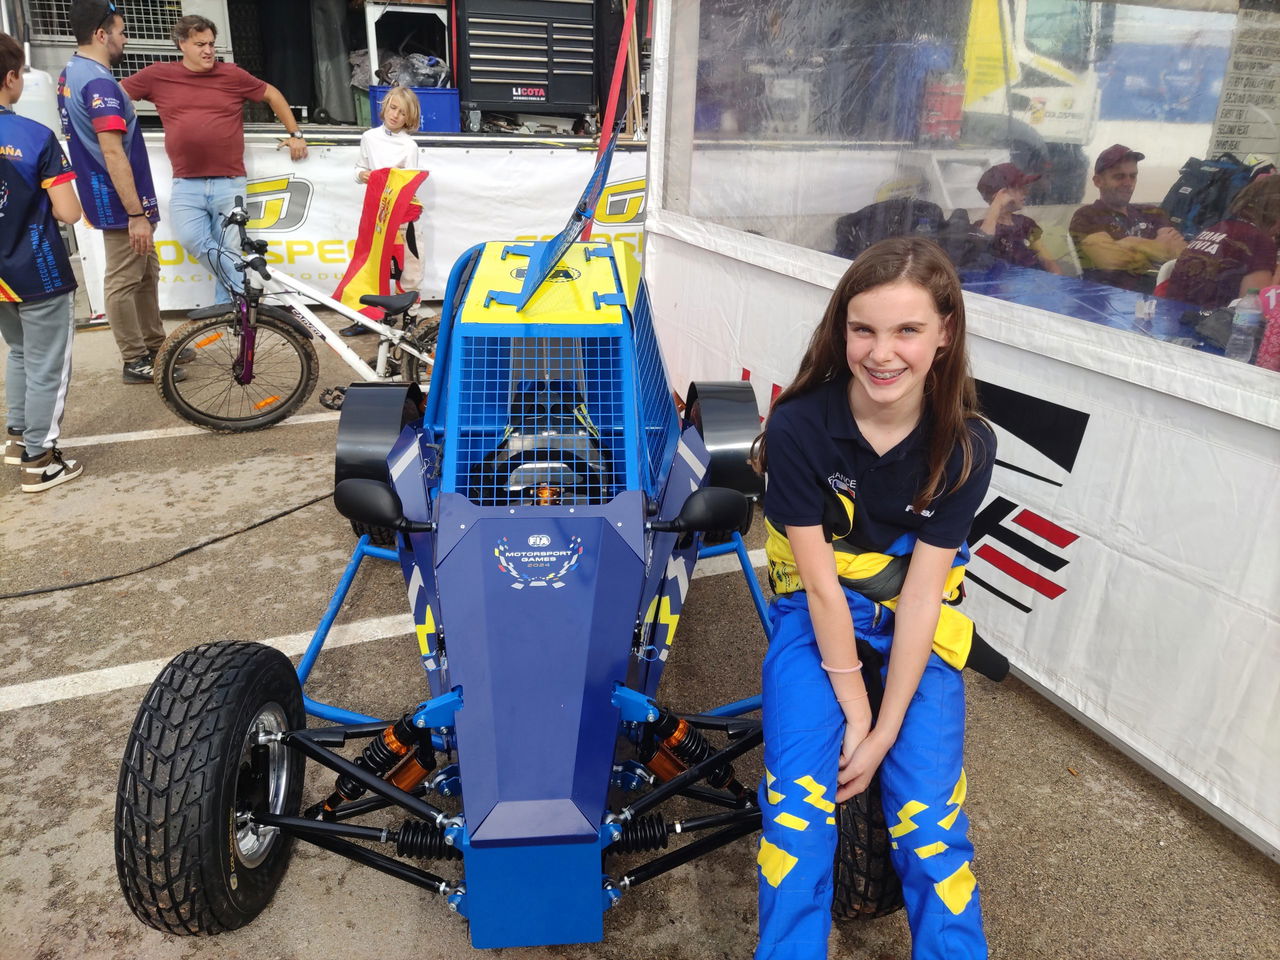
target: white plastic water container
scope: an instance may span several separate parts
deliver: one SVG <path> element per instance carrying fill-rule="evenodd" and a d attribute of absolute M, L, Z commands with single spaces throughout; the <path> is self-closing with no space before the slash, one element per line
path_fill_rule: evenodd
<path fill-rule="evenodd" d="M 32 119 L 50 128 L 61 143 L 62 131 L 56 93 L 56 79 L 43 70 L 32 68 L 24 72 L 24 87 L 23 94 L 14 106 L 15 113 Z"/>

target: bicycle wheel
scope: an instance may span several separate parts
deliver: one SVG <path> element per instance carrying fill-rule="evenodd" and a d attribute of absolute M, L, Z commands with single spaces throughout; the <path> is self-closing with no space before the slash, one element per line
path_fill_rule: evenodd
<path fill-rule="evenodd" d="M 439 330 L 439 319 L 429 319 L 421 321 L 413 327 L 409 341 L 412 346 L 434 358 Z M 421 385 L 430 381 L 434 364 L 429 364 L 406 352 L 403 356 L 403 379 L 408 382 L 415 382 Z"/>
<path fill-rule="evenodd" d="M 215 432 L 246 432 L 274 425 L 295 412 L 313 393 L 318 379 L 318 359 L 312 343 L 287 323 L 265 315 L 258 315 L 251 384 L 240 384 L 236 378 L 241 342 L 240 327 L 233 313 L 220 316 L 189 321 L 168 337 L 156 356 L 157 387 L 166 405 L 182 419 Z M 175 377 L 178 355 L 189 347 L 196 356 L 182 367 L 187 376 L 179 382 Z"/>

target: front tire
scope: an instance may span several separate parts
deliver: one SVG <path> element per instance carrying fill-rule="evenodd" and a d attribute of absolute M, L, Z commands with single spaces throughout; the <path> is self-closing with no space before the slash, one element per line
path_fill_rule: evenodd
<path fill-rule="evenodd" d="M 216 432 L 245 432 L 268 427 L 289 417 L 310 397 L 317 383 L 319 361 L 311 341 L 287 323 L 261 313 L 256 322 L 252 383 L 240 384 L 236 379 L 242 326 L 234 312 L 222 316 L 193 320 L 176 329 L 167 339 L 156 356 L 157 387 L 166 405 L 183 420 Z M 190 362 L 178 367 L 179 354 L 189 347 L 196 355 Z M 185 370 L 185 378 L 178 380 L 176 370 Z"/>
<path fill-rule="evenodd" d="M 866 791 L 840 804 L 836 814 L 839 839 L 835 857 L 834 890 L 832 912 L 835 919 L 871 919 L 894 913 L 904 906 L 901 882 L 890 861 L 890 839 L 881 804 L 878 773 Z"/>
<path fill-rule="evenodd" d="M 137 918 L 159 930 L 178 935 L 209 935 L 239 928 L 254 919 L 268 904 L 286 869 L 293 838 L 273 828 L 255 828 L 249 820 L 256 811 L 296 816 L 301 801 L 304 762 L 301 755 L 279 742 L 258 744 L 260 732 L 278 733 L 305 727 L 301 688 L 290 661 L 279 651 L 257 643 L 226 642 L 204 645 L 178 655 L 162 670 L 143 700 L 130 733 L 120 771 L 115 818 L 115 846 L 118 877 L 126 900 Z"/>

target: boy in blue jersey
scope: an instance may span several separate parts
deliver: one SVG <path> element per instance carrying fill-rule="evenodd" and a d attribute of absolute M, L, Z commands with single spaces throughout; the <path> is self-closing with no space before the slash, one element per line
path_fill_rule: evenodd
<path fill-rule="evenodd" d="M 55 219 L 71 224 L 80 218 L 81 208 L 72 185 L 74 174 L 52 131 L 36 121 L 16 115 L 11 107 L 22 95 L 24 54 L 17 41 L 0 33 L 0 333 L 10 349 L 5 368 L 6 421 L 4 463 L 21 466 L 21 490 L 37 493 L 75 478 L 84 470 L 78 461 L 64 459 L 56 444 L 70 379 L 75 281 Z"/>
<path fill-rule="evenodd" d="M 58 104 L 73 163 L 78 175 L 77 185 L 87 221 L 103 232 L 106 263 L 104 290 L 106 316 L 124 362 L 124 383 L 152 383 L 154 357 L 165 337 L 158 304 L 159 265 L 153 242 L 153 225 L 159 221 L 158 206 L 146 149 L 133 105 L 108 68 L 121 62 L 126 39 L 124 19 L 111 0 L 72 0 L 68 20 L 79 47 L 58 79 Z"/>
<path fill-rule="evenodd" d="M 0 331 L 10 349 L 5 365 L 5 435 L 4 462 L 22 467 L 22 493 L 37 493 L 76 478 L 85 469 L 79 462 L 64 459 L 56 444 L 72 372 L 72 304 L 77 285 L 55 219 L 75 224 L 82 212 L 71 181 L 76 177 L 50 129 L 12 111 L 23 90 L 23 51 L 13 37 L 0 32 L 0 166 Z"/>

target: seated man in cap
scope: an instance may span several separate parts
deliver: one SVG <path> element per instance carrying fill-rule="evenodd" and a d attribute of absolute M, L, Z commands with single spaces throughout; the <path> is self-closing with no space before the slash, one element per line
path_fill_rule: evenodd
<path fill-rule="evenodd" d="M 1155 272 L 1163 262 L 1177 257 L 1186 244 L 1180 233 L 1172 226 L 1167 214 L 1157 206 L 1130 203 L 1137 182 L 1138 162 L 1146 156 L 1121 144 L 1114 144 L 1102 152 L 1096 160 L 1093 181 L 1101 196 L 1094 203 L 1080 207 L 1072 217 L 1069 230 L 1080 260 L 1084 279 L 1150 294 L 1154 286 Z"/>
<path fill-rule="evenodd" d="M 1039 179 L 1040 174 L 1028 175 L 1011 163 L 1001 163 L 986 170 L 978 181 L 977 188 L 984 201 L 989 205 L 983 220 L 975 226 L 978 237 L 988 240 L 991 254 L 997 259 L 1019 266 L 1042 269 L 1055 274 L 1062 273 L 1057 263 L 1043 248 L 1041 227 L 1032 219 L 1016 212 L 1025 205 L 1027 185 Z"/>

